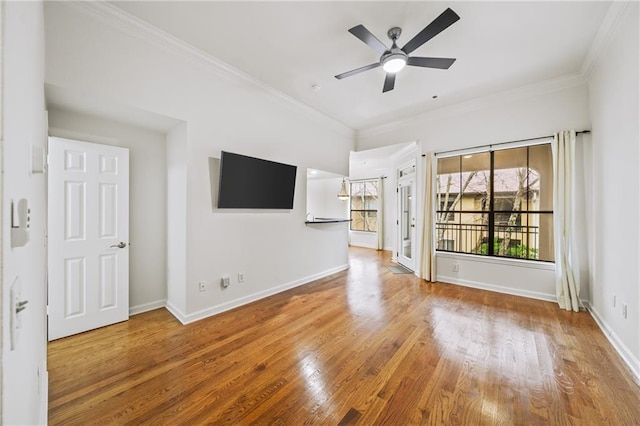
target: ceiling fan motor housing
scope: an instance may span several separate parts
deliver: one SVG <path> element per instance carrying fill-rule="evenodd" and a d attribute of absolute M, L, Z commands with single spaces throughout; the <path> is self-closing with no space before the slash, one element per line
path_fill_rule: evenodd
<path fill-rule="evenodd" d="M 401 28 L 397 27 L 393 27 L 388 30 L 387 34 L 389 38 L 390 39 L 395 43 L 396 41 L 400 36 L 402 32 Z"/>

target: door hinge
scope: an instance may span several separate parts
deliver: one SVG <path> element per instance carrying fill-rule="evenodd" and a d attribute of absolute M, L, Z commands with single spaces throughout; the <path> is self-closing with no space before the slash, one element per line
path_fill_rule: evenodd
<path fill-rule="evenodd" d="M 396 221 L 397 225 L 399 225 L 399 220 Z"/>
<path fill-rule="evenodd" d="M 46 315 L 49 316 L 49 305 L 46 305 Z"/>

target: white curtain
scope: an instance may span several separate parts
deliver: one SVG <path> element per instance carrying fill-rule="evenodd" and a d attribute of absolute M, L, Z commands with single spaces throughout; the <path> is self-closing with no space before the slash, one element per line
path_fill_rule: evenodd
<path fill-rule="evenodd" d="M 579 311 L 580 305 L 579 294 L 580 288 L 578 254 L 576 245 L 575 232 L 575 147 L 576 135 L 575 131 L 563 131 L 555 134 L 552 146 L 554 177 L 553 207 L 554 211 L 554 240 L 556 279 L 556 296 L 560 308 L 568 310 Z"/>
<path fill-rule="evenodd" d="M 436 157 L 431 153 L 427 153 L 423 158 L 423 170 L 425 171 L 424 200 L 424 215 L 422 223 L 421 254 L 421 278 L 430 281 L 435 281 L 436 277 L 434 227 L 434 198 L 433 189 L 435 170 L 434 162 Z"/>
<path fill-rule="evenodd" d="M 377 220 L 377 250 L 384 250 L 384 235 L 383 231 L 384 227 L 384 192 L 383 187 L 384 181 L 382 177 L 380 177 L 377 182 L 378 186 L 378 199 L 377 201 L 378 205 L 376 222 Z"/>

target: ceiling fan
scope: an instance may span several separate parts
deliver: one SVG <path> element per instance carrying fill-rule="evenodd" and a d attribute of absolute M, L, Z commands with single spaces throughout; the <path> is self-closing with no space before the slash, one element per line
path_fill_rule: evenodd
<path fill-rule="evenodd" d="M 455 62 L 456 58 L 409 57 L 409 54 L 456 22 L 460 18 L 452 9 L 448 8 L 401 48 L 395 44 L 401 33 L 401 28 L 395 27 L 388 30 L 387 35 L 392 41 L 392 47 L 388 48 L 368 30 L 362 25 L 357 25 L 348 31 L 381 55 L 380 60 L 375 63 L 336 75 L 335 78 L 341 79 L 372 69 L 382 66 L 386 73 L 383 89 L 383 93 L 393 90 L 397 73 L 406 65 L 430 68 L 447 69 Z"/>

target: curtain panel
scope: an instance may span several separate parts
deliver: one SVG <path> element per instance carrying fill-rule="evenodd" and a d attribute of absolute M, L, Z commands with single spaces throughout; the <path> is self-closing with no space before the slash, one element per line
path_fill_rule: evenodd
<path fill-rule="evenodd" d="M 559 307 L 568 310 L 579 311 L 580 305 L 579 295 L 580 287 L 579 268 L 575 229 L 576 218 L 575 199 L 575 153 L 576 131 L 562 131 L 555 134 L 552 149 L 554 176 L 553 208 L 554 212 L 554 242 L 556 277 L 556 296 Z"/>
<path fill-rule="evenodd" d="M 435 157 L 433 153 L 427 153 L 423 158 L 423 170 L 425 171 L 424 194 L 424 215 L 422 223 L 421 248 L 421 278 L 430 281 L 436 281 L 435 251 L 434 230 L 435 225 L 434 220 L 434 196 L 433 189 L 435 178 Z"/>

